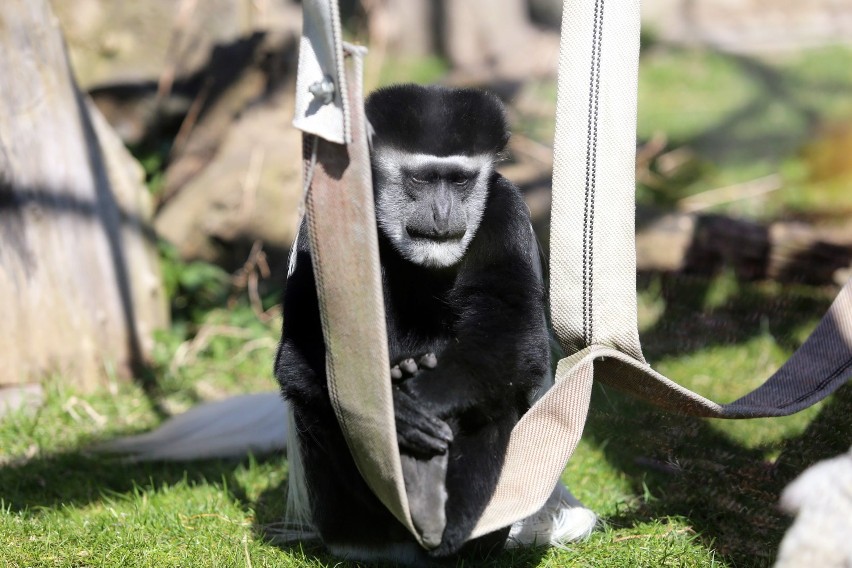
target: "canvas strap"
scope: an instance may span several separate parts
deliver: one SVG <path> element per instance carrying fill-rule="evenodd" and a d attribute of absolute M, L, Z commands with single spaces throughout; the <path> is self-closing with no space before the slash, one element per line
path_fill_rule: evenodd
<path fill-rule="evenodd" d="M 593 381 L 599 380 L 669 410 L 699 416 L 730 418 L 787 415 L 816 403 L 844 383 L 852 371 L 852 281 L 845 286 L 809 340 L 763 386 L 731 404 L 720 405 L 683 388 L 651 369 L 642 356 L 636 321 L 634 174 L 637 77 L 639 48 L 639 0 L 566 0 L 564 4 L 557 104 L 551 247 L 551 310 L 555 331 L 563 348 L 572 355 L 558 363 L 555 384 L 514 428 L 499 483 L 471 538 L 504 527 L 537 511 L 546 501 L 578 443 L 586 419 Z M 333 406 L 357 466 L 372 490 L 409 531 L 422 543 L 410 516 L 395 434 L 371 179 L 360 80 L 360 56 L 356 52 L 346 73 L 335 0 L 303 0 L 306 22 L 302 46 L 308 60 L 300 63 L 296 125 L 317 138 L 307 169 L 310 188 L 307 197 L 308 227 L 327 351 L 328 384 Z M 336 86 L 327 111 L 306 93 L 326 77 Z"/>
<path fill-rule="evenodd" d="M 594 379 L 673 412 L 703 417 L 740 418 L 789 415 L 828 397 L 852 375 L 852 280 L 844 287 L 812 335 L 777 372 L 760 387 L 732 403 L 720 405 L 686 389 L 653 370 L 644 360 L 637 330 L 635 232 L 635 179 L 636 109 L 640 25 L 639 0 L 565 0 L 562 21 L 556 121 L 550 250 L 551 314 L 555 332 L 564 350 L 573 355 L 559 362 L 554 386 L 520 421 L 513 432 L 499 483 L 472 536 L 484 534 L 536 512 L 547 499 L 578 443 L 586 418 Z"/>
<path fill-rule="evenodd" d="M 410 515 L 396 437 L 378 247 L 367 131 L 362 96 L 362 61 L 365 50 L 341 42 L 336 0 L 303 0 L 305 25 L 301 45 L 295 125 L 305 132 L 306 219 L 326 351 L 326 376 L 331 402 L 354 461 L 366 483 L 393 515 L 422 543 Z"/>

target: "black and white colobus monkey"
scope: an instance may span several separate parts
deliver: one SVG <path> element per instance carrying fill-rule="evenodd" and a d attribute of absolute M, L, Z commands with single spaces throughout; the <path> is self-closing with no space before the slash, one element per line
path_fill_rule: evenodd
<path fill-rule="evenodd" d="M 428 554 L 441 558 L 459 552 L 492 494 L 500 471 L 510 432 L 542 386 L 550 380 L 549 344 L 541 270 L 527 209 L 517 188 L 494 171 L 494 164 L 509 138 L 502 104 L 494 96 L 475 90 L 405 85 L 380 89 L 366 100 L 366 114 L 372 128 L 372 165 L 391 366 L 432 353 L 438 357 L 393 387 L 397 431 L 401 453 L 425 460 L 447 452 L 445 526 L 440 545 Z M 414 541 L 367 487 L 356 469 L 332 410 L 326 385 L 325 350 L 307 240 L 300 238 L 284 297 L 284 326 L 275 372 L 293 411 L 313 524 L 332 552 L 377 557 Z M 473 546 L 502 546 L 509 528 L 473 541 Z"/>

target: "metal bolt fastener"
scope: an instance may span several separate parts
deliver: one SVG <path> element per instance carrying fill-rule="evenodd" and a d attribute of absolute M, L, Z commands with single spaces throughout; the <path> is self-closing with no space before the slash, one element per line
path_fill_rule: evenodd
<path fill-rule="evenodd" d="M 335 88 L 334 82 L 330 77 L 326 76 L 323 80 L 310 85 L 308 89 L 311 94 L 324 105 L 332 102 L 334 98 Z"/>

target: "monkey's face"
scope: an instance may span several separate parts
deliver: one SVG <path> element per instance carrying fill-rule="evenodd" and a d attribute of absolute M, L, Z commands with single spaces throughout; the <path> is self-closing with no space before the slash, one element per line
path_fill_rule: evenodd
<path fill-rule="evenodd" d="M 493 155 L 467 156 L 437 156 L 411 153 L 380 146 L 373 153 L 373 168 L 377 221 L 379 228 L 403 258 L 426 267 L 447 267 L 459 263 L 479 225 L 488 195 L 488 181 L 493 169 Z"/>

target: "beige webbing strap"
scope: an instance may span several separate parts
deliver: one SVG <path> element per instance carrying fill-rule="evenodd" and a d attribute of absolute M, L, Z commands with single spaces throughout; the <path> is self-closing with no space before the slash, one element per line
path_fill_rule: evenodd
<path fill-rule="evenodd" d="M 844 287 L 815 331 L 790 360 L 758 389 L 730 404 L 720 405 L 694 393 L 652 370 L 642 356 L 636 324 L 634 201 L 634 172 L 637 76 L 639 48 L 639 0 L 566 0 L 563 11 L 554 156 L 554 178 L 551 232 L 551 312 L 555 330 L 564 350 L 575 354 L 559 362 L 555 384 L 521 420 L 513 431 L 499 483 L 472 536 L 482 535 L 534 513 L 544 504 L 582 435 L 594 378 L 673 412 L 707 417 L 738 418 L 787 415 L 803 409 L 826 397 L 844 383 L 852 373 L 852 280 Z"/>
<path fill-rule="evenodd" d="M 341 44 L 336 0 L 304 0 L 306 22 L 303 33 L 315 36 L 303 37 L 302 46 L 311 45 L 310 51 L 300 54 L 299 84 L 303 89 L 296 94 L 305 100 L 295 122 L 298 127 L 311 133 L 305 171 L 309 186 L 306 198 L 306 218 L 326 349 L 327 380 L 332 404 L 355 463 L 370 488 L 398 520 L 420 541 L 410 516 L 396 437 L 379 259 L 369 152 L 362 98 L 362 50 Z M 333 96 L 323 101 L 323 81 L 335 89 Z M 321 108 L 336 107 L 322 114 Z"/>
<path fill-rule="evenodd" d="M 852 281 L 845 286 L 809 340 L 761 388 L 728 405 L 719 405 L 685 389 L 652 370 L 643 360 L 636 324 L 634 209 L 635 114 L 639 42 L 639 0 L 566 0 L 564 9 L 558 92 L 551 253 L 551 309 L 555 330 L 562 346 L 574 354 L 558 363 L 555 385 L 524 416 L 513 431 L 501 477 L 494 495 L 471 536 L 478 536 L 510 524 L 537 511 L 547 499 L 578 442 L 586 417 L 594 378 L 673 411 L 700 416 L 732 418 L 791 414 L 820 400 L 844 383 L 852 370 Z M 345 75 L 335 0 L 304 0 L 307 34 L 302 43 L 308 62 L 300 62 L 300 84 L 320 98 L 325 77 L 337 87 L 329 103 L 318 103 L 299 90 L 299 127 L 318 136 L 307 202 L 308 226 L 326 343 L 329 387 L 337 416 L 359 470 L 376 495 L 422 544 L 410 517 L 395 433 L 369 160 L 361 95 L 360 57 L 356 52 Z"/>

